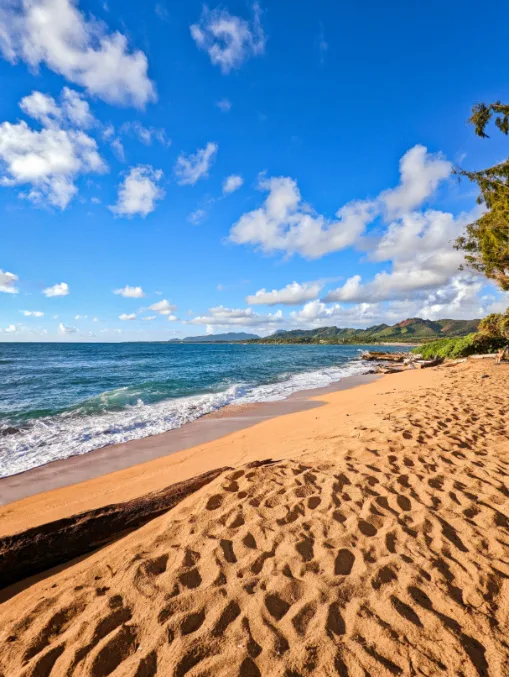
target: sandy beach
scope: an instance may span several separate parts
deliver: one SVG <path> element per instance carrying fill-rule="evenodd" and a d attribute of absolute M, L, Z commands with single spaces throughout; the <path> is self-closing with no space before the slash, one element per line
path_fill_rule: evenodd
<path fill-rule="evenodd" d="M 0 509 L 0 535 L 4 537 L 105 506 L 130 501 L 218 468 L 227 468 L 172 508 L 131 533 L 51 572 L 4 591 L 0 608 L 0 674 L 5 677 L 116 676 L 190 675 L 282 676 L 333 675 L 354 677 L 402 675 L 461 675 L 465 677 L 507 677 L 509 661 L 509 412 L 508 366 L 484 360 L 394 374 L 351 389 L 318 394 L 315 406 L 263 420 L 178 452 L 9 503 Z"/>

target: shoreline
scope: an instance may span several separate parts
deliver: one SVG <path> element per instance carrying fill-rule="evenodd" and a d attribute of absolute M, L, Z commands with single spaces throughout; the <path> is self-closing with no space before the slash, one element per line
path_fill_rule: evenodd
<path fill-rule="evenodd" d="M 172 455 L 199 445 L 203 445 L 270 419 L 318 407 L 324 404 L 318 398 L 329 393 L 354 388 L 381 378 L 378 374 L 367 373 L 347 376 L 324 387 L 297 391 L 283 400 L 226 405 L 178 428 L 141 438 L 98 448 L 86 453 L 57 460 L 0 479 L 0 507 L 39 494 L 74 485 L 122 470 L 140 465 L 159 458 Z"/>
<path fill-rule="evenodd" d="M 240 675 L 329 674 L 332 665 L 338 674 L 411 675 L 418 665 L 424 674 L 505 675 L 509 657 L 509 565 L 507 561 L 509 449 L 508 390 L 509 365 L 497 365 L 489 359 L 390 374 L 360 386 L 311 397 L 312 407 L 263 421 L 210 442 L 72 486 L 32 496 L 0 509 L 0 547 L 7 582 L 23 578 L 2 590 L 0 612 L 1 675 L 73 675 L 77 677 L 188 674 Z"/>

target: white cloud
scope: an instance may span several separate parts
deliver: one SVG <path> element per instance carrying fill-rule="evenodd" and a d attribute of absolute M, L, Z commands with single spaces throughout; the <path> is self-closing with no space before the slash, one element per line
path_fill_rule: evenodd
<path fill-rule="evenodd" d="M 60 95 L 60 104 L 51 96 L 35 90 L 29 95 L 22 98 L 19 105 L 23 112 L 30 117 L 38 121 L 45 127 L 58 127 L 67 125 L 84 129 L 98 124 L 91 111 L 88 103 L 80 93 L 65 86 Z"/>
<path fill-rule="evenodd" d="M 114 290 L 114 294 L 123 296 L 125 298 L 141 298 L 145 296 L 143 289 L 139 286 L 131 286 L 127 285 L 123 288 Z"/>
<path fill-rule="evenodd" d="M 17 330 L 16 326 L 11 324 L 12 325 L 8 325 L 5 329 L 1 330 L 5 333 L 15 333 Z"/>
<path fill-rule="evenodd" d="M 244 182 L 242 176 L 233 174 L 229 176 L 224 180 L 222 188 L 224 194 L 228 194 L 232 193 L 237 190 L 242 186 Z"/>
<path fill-rule="evenodd" d="M 479 296 L 482 286 L 482 281 L 477 277 L 467 274 L 461 274 L 454 277 L 444 286 L 430 293 L 424 300 L 418 312 L 421 317 L 432 320 L 445 318 L 458 319 L 470 319 L 483 317 L 488 311 Z"/>
<path fill-rule="evenodd" d="M 248 20 L 232 15 L 228 11 L 218 8 L 211 11 L 205 5 L 199 22 L 190 27 L 192 37 L 199 48 L 208 53 L 212 64 L 219 66 L 223 74 L 227 74 L 233 69 L 240 68 L 248 58 L 263 54 L 265 47 L 265 38 L 261 22 L 261 11 L 259 5 L 256 1 L 253 5 L 253 14 L 252 19 Z"/>
<path fill-rule="evenodd" d="M 126 321 L 131 321 L 136 319 L 136 314 L 133 313 L 129 314 L 124 313 L 119 316 L 120 321 L 121 320 Z"/>
<path fill-rule="evenodd" d="M 100 97 L 109 103 L 142 107 L 148 102 L 155 99 L 155 89 L 147 74 L 148 63 L 144 52 L 130 50 L 125 35 L 117 31 L 109 34 L 105 25 L 92 17 L 88 21 L 78 8 L 76 0 L 16 0 L 3 3 L 0 13 L 0 49 L 6 59 L 13 63 L 23 59 L 33 70 L 43 65 L 73 82 L 86 88 L 90 94 Z"/>
<path fill-rule="evenodd" d="M 167 316 L 167 320 L 171 322 L 176 321 L 178 320 L 177 316 L 173 314 L 171 314 Z"/>
<path fill-rule="evenodd" d="M 154 311 L 162 315 L 172 315 L 173 311 L 177 310 L 177 306 L 170 304 L 167 299 L 164 299 L 151 305 L 149 309 Z"/>
<path fill-rule="evenodd" d="M 138 121 L 124 123 L 121 128 L 121 132 L 136 136 L 140 141 L 146 145 L 151 145 L 154 139 L 165 146 L 170 146 L 172 141 L 168 138 L 164 129 L 150 127 L 146 127 Z"/>
<path fill-rule="evenodd" d="M 389 218 L 398 217 L 414 209 L 424 202 L 428 197 L 434 193 L 439 183 L 450 175 L 452 168 L 451 163 L 444 159 L 441 154 L 429 154 L 424 146 L 418 145 L 407 151 L 400 161 L 400 184 L 396 188 L 385 191 L 380 194 L 380 200 L 384 203 L 385 209 Z"/>
<path fill-rule="evenodd" d="M 373 261 L 391 261 L 391 270 L 378 272 L 371 281 L 363 284 L 360 274 L 349 278 L 343 286 L 328 293 L 324 301 L 369 302 L 414 298 L 416 294 L 436 290 L 449 283 L 452 278 L 458 275 L 458 269 L 463 260 L 463 254 L 455 250 L 452 245 L 453 241 L 463 230 L 466 224 L 474 218 L 478 208 L 473 212 L 461 214 L 457 219 L 452 214 L 428 209 L 423 213 L 413 212 L 392 223 L 378 241 L 370 256 Z"/>
<path fill-rule="evenodd" d="M 111 211 L 118 216 L 124 216 L 131 217 L 137 215 L 144 217 L 155 210 L 156 202 L 164 197 L 164 191 L 157 185 L 163 175 L 162 170 L 154 170 L 151 166 L 145 165 L 140 165 L 131 168 L 128 174 L 119 187 L 117 204 L 110 207 Z"/>
<path fill-rule="evenodd" d="M 19 104 L 23 112 L 32 118 L 39 121 L 44 126 L 48 127 L 60 121 L 62 117 L 62 110 L 53 97 L 34 90 L 31 94 L 22 98 Z"/>
<path fill-rule="evenodd" d="M 44 312 L 39 311 L 35 311 L 23 310 L 25 311 L 21 311 L 25 317 L 35 317 L 39 318 L 44 316 Z"/>
<path fill-rule="evenodd" d="M 177 177 L 177 181 L 179 185 L 194 185 L 200 178 L 207 177 L 210 167 L 214 160 L 219 147 L 216 143 L 208 142 L 205 148 L 197 150 L 197 152 L 188 156 L 181 154 L 178 158 L 174 170 Z"/>
<path fill-rule="evenodd" d="M 224 113 L 230 112 L 232 105 L 229 99 L 225 98 L 220 100 L 216 103 L 216 104 L 219 109 Z"/>
<path fill-rule="evenodd" d="M 78 94 L 64 89 L 63 97 L 64 103 L 60 108 L 53 98 L 36 91 L 20 101 L 23 111 L 32 116 L 44 125 L 41 130 L 34 130 L 24 121 L 14 124 L 4 122 L 0 124 L 0 159 L 4 165 L 0 181 L 0 185 L 8 186 L 29 185 L 30 191 L 20 195 L 36 203 L 45 203 L 64 209 L 76 193 L 77 189 L 74 182 L 80 174 L 105 172 L 108 168 L 99 154 L 96 141 L 80 129 L 68 128 L 68 124 L 84 123 L 88 112 L 80 107 Z M 65 102 L 73 101 L 72 110 Z"/>
<path fill-rule="evenodd" d="M 68 284 L 64 282 L 53 285 L 53 286 L 44 289 L 42 293 L 47 297 L 54 297 L 65 296 L 69 294 L 70 290 Z"/>
<path fill-rule="evenodd" d="M 262 289 L 258 291 L 254 294 L 246 297 L 246 303 L 253 305 L 275 305 L 279 304 L 290 305 L 297 305 L 313 299 L 316 299 L 322 288 L 323 284 L 319 282 L 314 282 L 300 283 L 294 282 L 281 289 L 269 291 Z"/>
<path fill-rule="evenodd" d="M 142 318 L 143 321 L 152 321 L 158 318 L 156 317 L 158 316 L 153 315 L 155 316 L 147 316 Z"/>
<path fill-rule="evenodd" d="M 60 322 L 59 327 L 59 332 L 63 334 L 73 334 L 77 333 L 78 330 L 74 327 L 70 326 L 67 326 Z"/>
<path fill-rule="evenodd" d="M 18 280 L 18 276 L 12 273 L 0 269 L 0 292 L 13 294 L 17 294 L 18 290 L 16 284 Z"/>
<path fill-rule="evenodd" d="M 260 189 L 270 191 L 268 196 L 260 208 L 243 215 L 230 231 L 230 240 L 238 244 L 256 244 L 265 252 L 282 251 L 290 255 L 297 253 L 308 258 L 318 258 L 330 252 L 344 248 L 356 242 L 369 222 L 373 219 L 374 203 L 367 201 L 350 202 L 336 213 L 338 220 L 329 220 L 313 211 L 307 204 L 302 201 L 300 192 L 295 181 L 287 176 L 260 180 Z"/>
<path fill-rule="evenodd" d="M 115 138 L 110 141 L 110 145 L 114 153 L 118 160 L 122 162 L 125 160 L 125 154 L 123 144 L 119 138 Z"/>
<path fill-rule="evenodd" d="M 87 319 L 89 317 L 86 315 L 82 315 L 79 314 L 75 315 L 74 319 L 77 320 Z"/>
<path fill-rule="evenodd" d="M 340 327 L 367 327 L 382 323 L 393 324 L 412 317 L 419 317 L 430 320 L 445 319 L 471 319 L 485 316 L 490 310 L 489 304 L 478 297 L 482 283 L 468 275 L 455 277 L 451 282 L 438 290 L 418 295 L 411 299 L 372 303 L 364 302 L 353 305 L 327 304 L 317 300 L 307 303 L 301 310 L 290 313 L 287 326 L 298 328 L 312 328 L 334 325 Z"/>
<path fill-rule="evenodd" d="M 69 122 L 79 128 L 87 128 L 95 125 L 96 121 L 90 110 L 88 102 L 84 99 L 82 95 L 76 91 L 66 87 L 62 89 L 62 109 Z"/>
<path fill-rule="evenodd" d="M 354 200 L 341 207 L 336 213 L 337 220 L 331 220 L 313 211 L 311 207 L 302 200 L 296 181 L 288 177 L 262 178 L 259 183 L 260 189 L 270 193 L 261 207 L 245 214 L 235 223 L 230 232 L 230 240 L 238 244 L 253 244 L 268 253 L 280 251 L 288 255 L 297 254 L 309 258 L 318 258 L 326 254 L 359 243 L 367 226 L 379 216 L 386 219 L 401 216 L 418 207 L 435 191 L 439 183 L 450 174 L 451 166 L 441 155 L 429 154 L 424 147 L 418 145 L 408 151 L 400 161 L 401 182 L 396 188 L 383 191 L 374 199 Z"/>
<path fill-rule="evenodd" d="M 245 327 L 250 326 L 256 326 L 265 327 L 279 323 L 283 320 L 283 315 L 280 310 L 273 314 L 262 315 L 254 312 L 251 308 L 241 309 L 232 309 L 221 306 L 208 309 L 208 315 L 195 317 L 187 322 L 190 324 L 209 325 L 210 327 L 221 326 L 228 326 L 232 325 Z"/>

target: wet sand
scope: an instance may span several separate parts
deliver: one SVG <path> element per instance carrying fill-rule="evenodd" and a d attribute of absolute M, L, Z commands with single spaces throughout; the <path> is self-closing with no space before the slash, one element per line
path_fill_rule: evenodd
<path fill-rule="evenodd" d="M 348 376 L 324 388 L 299 391 L 280 401 L 227 406 L 179 428 L 164 433 L 101 448 L 88 453 L 53 462 L 0 480 L 0 505 L 4 505 L 33 495 L 82 482 L 206 443 L 272 418 L 321 406 L 320 397 L 329 393 L 348 389 L 374 381 L 379 377 L 373 374 Z"/>

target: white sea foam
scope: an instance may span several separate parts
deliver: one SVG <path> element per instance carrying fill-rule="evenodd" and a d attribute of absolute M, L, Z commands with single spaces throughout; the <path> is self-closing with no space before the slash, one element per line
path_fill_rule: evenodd
<path fill-rule="evenodd" d="M 240 404 L 284 400 L 294 392 L 323 387 L 346 377 L 367 372 L 368 366 L 360 360 L 338 366 L 292 375 L 285 379 L 266 385 L 250 386 L 246 384 L 236 384 L 221 392 L 166 400 L 153 404 L 144 404 L 141 399 L 135 404 L 116 411 L 84 416 L 82 412 L 64 414 L 36 420 L 29 426 L 14 434 L 4 437 L 0 442 L 0 477 L 12 475 L 57 460 L 84 453 L 112 444 L 138 439 L 177 428 L 206 414 L 230 404 Z M 124 388 L 101 394 L 100 399 L 111 402 L 122 399 Z"/>

